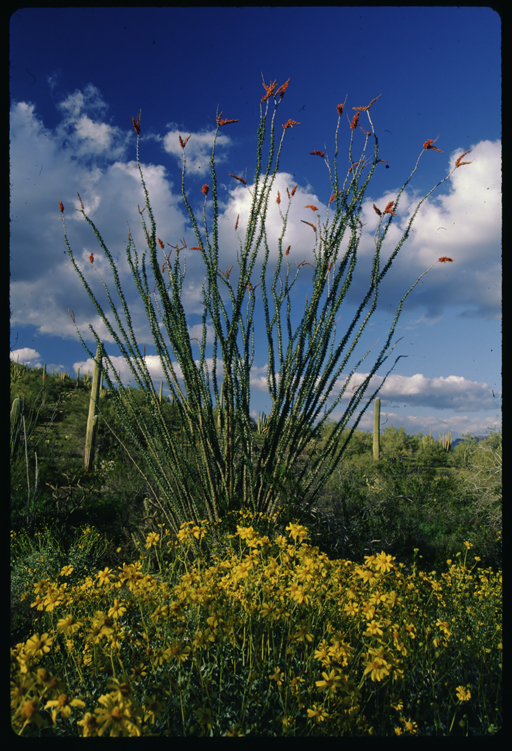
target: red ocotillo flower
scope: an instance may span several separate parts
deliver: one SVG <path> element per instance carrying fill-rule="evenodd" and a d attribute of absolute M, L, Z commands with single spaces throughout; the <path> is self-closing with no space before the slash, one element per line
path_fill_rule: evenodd
<path fill-rule="evenodd" d="M 183 141 L 180 135 L 179 136 L 179 141 L 182 148 L 184 148 L 186 144 L 191 136 L 190 135 Z"/>
<path fill-rule="evenodd" d="M 91 263 L 91 265 L 94 261 L 94 256 L 92 252 L 91 252 L 89 256 L 89 260 Z"/>
<path fill-rule="evenodd" d="M 277 204 L 280 204 L 281 202 L 280 192 L 278 190 L 276 201 Z"/>
<path fill-rule="evenodd" d="M 233 177 L 233 178 L 238 180 L 239 181 L 243 184 L 246 185 L 246 180 L 236 175 L 229 173 L 229 176 Z"/>
<path fill-rule="evenodd" d="M 206 184 L 204 184 L 201 189 L 201 192 L 205 195 L 207 195 L 209 190 L 209 186 Z"/>
<path fill-rule="evenodd" d="M 318 207 L 317 207 L 313 205 L 306 205 L 305 208 L 308 208 L 312 210 L 313 211 L 318 211 Z"/>
<path fill-rule="evenodd" d="M 220 115 L 219 114 L 217 121 L 217 123 L 219 127 L 228 124 L 239 122 L 239 119 L 220 119 Z M 222 114 L 222 113 L 223 112 L 219 113 Z"/>
<path fill-rule="evenodd" d="M 62 214 L 64 210 L 64 208 L 63 204 L 60 200 L 59 203 L 59 209 Z"/>
<path fill-rule="evenodd" d="M 350 126 L 351 129 L 356 129 L 357 127 L 360 114 L 358 111 L 354 116 Z"/>
<path fill-rule="evenodd" d="M 384 211 L 384 213 L 388 213 L 394 215 L 397 213 L 392 210 L 394 203 L 394 201 L 390 201 L 387 205 Z"/>
<path fill-rule="evenodd" d="M 341 195 L 343 192 L 343 190 L 341 190 L 336 193 L 333 193 L 330 198 L 329 201 L 329 203 L 331 203 L 336 199 L 337 195 Z"/>
<path fill-rule="evenodd" d="M 433 146 L 434 141 L 433 139 L 429 139 L 423 144 L 423 148 L 426 150 L 430 149 L 443 153 L 442 150 L 438 149 L 437 147 Z"/>
<path fill-rule="evenodd" d="M 291 196 L 293 197 L 297 189 L 298 185 L 295 185 L 293 189 L 291 191 Z"/>
<path fill-rule="evenodd" d="M 202 251 L 202 247 L 198 246 L 200 247 L 192 247 L 190 248 L 191 250 Z"/>
<path fill-rule="evenodd" d="M 337 111 L 339 116 L 341 116 L 343 113 L 346 102 L 347 96 L 342 104 L 338 104 L 337 107 Z"/>
<path fill-rule="evenodd" d="M 440 257 L 438 260 L 439 262 L 444 263 L 449 262 L 453 262 L 453 259 L 452 259 L 448 257 Z"/>
<path fill-rule="evenodd" d="M 373 208 L 378 215 L 381 216 L 382 216 L 382 212 L 377 208 L 375 204 L 373 204 Z"/>
<path fill-rule="evenodd" d="M 163 242 L 162 242 L 160 238 L 157 238 L 158 243 L 161 248 L 164 249 L 164 247 L 165 247 Z"/>
<path fill-rule="evenodd" d="M 286 123 L 282 125 L 283 129 L 287 129 L 288 128 L 293 127 L 293 125 L 300 124 L 299 122 L 289 119 Z"/>
<path fill-rule="evenodd" d="M 140 113 L 139 113 L 136 120 L 132 115 L 132 124 L 134 129 L 137 134 L 137 136 L 140 132 Z"/>
<path fill-rule="evenodd" d="M 324 156 L 325 158 L 325 152 L 319 150 L 315 150 L 309 153 L 312 155 L 317 155 L 323 158 Z"/>
<path fill-rule="evenodd" d="M 218 268 L 219 273 L 220 273 L 228 279 L 231 271 L 233 267 L 233 265 L 225 272 L 224 272 L 219 269 Z"/>
<path fill-rule="evenodd" d="M 268 86 L 263 82 L 263 86 L 267 92 L 261 100 L 261 102 L 263 102 L 267 100 L 270 96 L 274 94 L 274 90 L 276 85 L 276 80 L 273 80 L 275 81 Z"/>
<path fill-rule="evenodd" d="M 239 214 L 238 214 L 236 219 L 235 226 L 235 231 L 237 230 L 238 226 L 239 218 Z"/>
<path fill-rule="evenodd" d="M 368 111 L 374 102 L 378 100 L 379 99 L 381 95 L 378 96 L 371 101 L 369 105 L 362 107 L 353 107 L 354 110 L 361 111 Z"/>
<path fill-rule="evenodd" d="M 285 255 L 289 255 L 289 254 L 291 247 L 292 246 L 288 246 L 285 252 Z"/>
<path fill-rule="evenodd" d="M 473 163 L 471 162 L 461 161 L 465 155 L 469 153 L 472 149 L 465 151 L 464 153 L 459 156 L 455 163 L 455 168 L 457 168 L 460 166 L 465 165 Z"/>
<path fill-rule="evenodd" d="M 279 93 L 280 98 L 282 98 L 289 84 L 290 78 L 276 90 L 274 97 L 275 95 L 276 97 Z"/>

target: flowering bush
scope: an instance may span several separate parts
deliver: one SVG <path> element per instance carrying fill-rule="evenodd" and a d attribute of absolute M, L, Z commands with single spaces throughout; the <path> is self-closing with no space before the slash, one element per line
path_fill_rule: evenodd
<path fill-rule="evenodd" d="M 11 649 L 12 726 L 18 734 L 31 736 L 326 735 L 465 735 L 494 733 L 501 725 L 501 574 L 469 565 L 470 542 L 457 561 L 448 560 L 445 572 L 408 570 L 388 554 L 370 555 L 360 565 L 347 560 L 331 560 L 308 542 L 308 529 L 292 522 L 285 531 L 266 534 L 257 530 L 272 527 L 272 518 L 243 512 L 234 516 L 235 534 L 225 533 L 222 547 L 209 522 L 183 524 L 176 542 L 164 526 L 147 537 L 144 555 L 132 563 L 89 573 L 69 586 L 70 566 L 64 567 L 56 578 L 35 582 L 33 608 L 41 614 L 39 631 Z M 192 561 L 186 552 L 191 545 L 196 550 Z"/>

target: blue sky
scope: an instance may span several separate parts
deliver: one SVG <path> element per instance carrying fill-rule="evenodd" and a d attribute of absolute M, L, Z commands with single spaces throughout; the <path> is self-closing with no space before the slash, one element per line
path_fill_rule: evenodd
<path fill-rule="evenodd" d="M 401 201 L 390 238 L 397 237 L 416 202 L 453 169 L 455 160 L 470 148 L 466 161 L 423 205 L 411 234 L 391 270 L 369 330 L 368 346 L 384 340 L 399 298 L 438 257 L 449 256 L 454 263 L 436 264 L 408 297 L 394 339 L 400 339 L 394 355 L 403 355 L 381 391 L 381 423 L 416 433 L 482 434 L 501 423 L 501 18 L 491 8 L 280 7 L 274 8 L 29 8 L 16 11 L 10 19 L 10 256 L 11 358 L 71 374 L 91 367 L 67 310 L 74 310 L 76 323 L 92 349 L 89 322 L 101 332 L 96 313 L 66 253 L 58 201 L 63 201 L 69 241 L 85 274 L 96 277 L 87 259 L 92 250 L 96 267 L 108 280 L 108 265 L 78 212 L 78 194 L 123 269 L 128 222 L 137 238 L 142 193 L 134 172 L 136 138 L 131 119 L 141 110 L 140 156 L 160 236 L 173 246 L 184 236 L 190 248 L 196 244 L 181 198 L 181 137 L 186 138 L 187 186 L 194 208 L 202 215 L 201 185 L 211 182 L 208 164 L 217 111 L 238 122 L 219 130 L 217 171 L 222 199 L 221 268 L 228 268 L 238 246 L 233 225 L 238 213 L 242 228 L 250 192 L 228 174 L 246 175 L 249 188 L 254 170 L 262 83 L 290 81 L 278 111 L 278 124 L 292 118 L 301 124 L 287 130 L 276 186 L 282 196 L 297 183 L 286 244 L 291 244 L 297 264 L 311 257 L 312 231 L 300 221 L 315 219 L 307 205 L 317 205 L 323 219 L 331 192 L 326 162 L 309 152 L 320 149 L 333 157 L 338 104 L 347 100 L 340 124 L 340 163 L 347 169 L 350 131 L 347 115 L 381 95 L 370 111 L 379 140 L 380 156 L 390 167 L 377 170 L 366 193 L 361 244 L 362 269 L 371 251 L 378 218 L 371 204 L 384 208 L 409 176 L 428 138 L 443 152 L 428 150 Z M 140 346 L 145 344 L 152 376 L 158 386 L 161 374 L 137 292 L 122 275 Z M 256 333 L 256 355 L 252 383 L 252 412 L 271 411 L 265 376 L 268 362 L 263 338 Z M 192 337 L 198 334 L 202 270 L 190 252 L 184 301 Z M 340 322 L 349 321 L 365 287 L 357 273 Z M 280 219 L 276 211 L 269 218 L 269 238 L 277 242 Z M 372 430 L 372 410 L 363 416 L 359 429 Z M 307 295 L 307 273 L 298 294 Z M 128 378 L 129 368 L 118 362 L 123 377 Z M 362 147 L 364 136 L 360 129 L 355 140 Z"/>

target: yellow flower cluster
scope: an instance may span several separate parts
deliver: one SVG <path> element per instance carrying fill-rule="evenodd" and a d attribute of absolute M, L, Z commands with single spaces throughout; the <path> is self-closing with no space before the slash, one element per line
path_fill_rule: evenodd
<path fill-rule="evenodd" d="M 33 607 L 40 611 L 44 629 L 11 650 L 12 725 L 18 734 L 36 734 L 42 727 L 58 729 L 59 735 L 120 736 L 182 734 L 240 734 L 257 731 L 272 734 L 366 735 L 378 732 L 372 697 L 380 696 L 388 735 L 421 732 L 409 715 L 415 710 L 409 678 L 421 670 L 431 676 L 432 686 L 442 679 L 444 659 L 452 665 L 454 649 L 467 653 L 467 634 L 472 633 L 472 646 L 487 664 L 499 660 L 501 575 L 482 570 L 473 575 L 465 565 L 451 564 L 446 574 L 408 572 L 385 552 L 365 557 L 363 564 L 329 558 L 307 542 L 308 530 L 291 522 L 281 535 L 257 532 L 261 519 L 245 512 L 221 546 L 212 524 L 182 526 L 177 547 L 163 529 L 146 537 L 147 556 L 161 554 L 163 542 L 174 555 L 174 561 L 145 557 L 114 569 L 106 568 L 67 585 L 68 566 L 61 570 L 59 583 L 46 579 L 35 584 Z M 192 539 L 212 548 L 209 555 L 192 558 L 189 554 Z M 459 684 L 451 701 L 469 704 L 471 689 Z M 275 713 L 275 727 L 266 718 L 270 707 L 282 707 L 284 714 Z M 158 575 L 149 569 L 151 559 L 159 568 Z M 399 712 L 397 725 L 390 712 Z M 64 674 L 72 690 L 60 680 Z M 467 626 L 480 623 L 479 630 Z"/>

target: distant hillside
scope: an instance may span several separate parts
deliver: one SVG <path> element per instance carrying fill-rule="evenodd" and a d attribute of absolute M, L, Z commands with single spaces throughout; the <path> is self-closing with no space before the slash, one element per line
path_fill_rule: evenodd
<path fill-rule="evenodd" d="M 467 440 L 467 438 L 458 438 L 451 442 L 451 450 L 455 450 L 454 449 L 457 445 L 465 440 Z M 473 435 L 475 436 L 470 436 L 478 441 L 480 441 L 485 439 L 489 436 L 481 435 Z"/>

